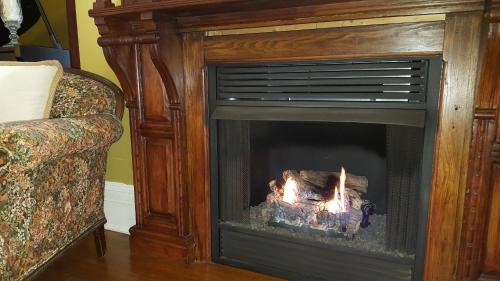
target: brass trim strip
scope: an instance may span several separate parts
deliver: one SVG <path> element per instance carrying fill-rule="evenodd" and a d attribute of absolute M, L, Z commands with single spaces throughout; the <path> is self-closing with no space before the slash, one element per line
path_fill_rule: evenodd
<path fill-rule="evenodd" d="M 406 16 L 393 17 L 377 18 L 350 20 L 334 21 L 298 24 L 282 25 L 236 29 L 216 30 L 206 31 L 205 35 L 208 37 L 234 35 L 280 32 L 293 31 L 331 28 L 348 27 L 359 26 L 376 25 L 391 24 L 406 23 L 425 22 L 444 21 L 446 16 L 445 14 L 432 14 L 428 15 Z"/>

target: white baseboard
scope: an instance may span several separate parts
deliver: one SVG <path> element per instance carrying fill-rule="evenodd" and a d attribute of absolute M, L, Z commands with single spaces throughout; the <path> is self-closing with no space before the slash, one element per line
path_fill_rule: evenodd
<path fill-rule="evenodd" d="M 126 234 L 129 234 L 129 228 L 136 224 L 135 215 L 134 192 L 133 186 L 121 183 L 105 181 L 104 210 L 107 221 L 105 225 L 105 229 Z"/>

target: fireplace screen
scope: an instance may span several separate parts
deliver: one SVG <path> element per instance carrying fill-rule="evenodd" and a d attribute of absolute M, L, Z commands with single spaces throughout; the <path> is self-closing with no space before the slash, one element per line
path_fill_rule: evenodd
<path fill-rule="evenodd" d="M 380 99 L 339 101 L 332 93 L 332 101 L 325 93 L 321 93 L 321 106 L 315 107 L 318 99 L 307 100 L 309 94 L 298 91 L 294 95 L 301 104 L 289 98 L 283 101 L 273 88 L 270 92 L 258 82 L 260 95 L 268 98 L 257 99 L 253 92 L 251 99 L 245 99 L 245 90 L 231 89 L 239 93 L 233 97 L 226 91 L 233 80 L 224 81 L 222 77 L 230 70 L 213 67 L 210 81 L 212 113 L 211 134 L 212 155 L 213 227 L 214 231 L 213 250 L 217 261 L 298 280 L 332 280 L 332 273 L 337 280 L 419 280 L 418 258 L 421 258 L 422 236 L 424 232 L 429 178 L 432 155 L 432 137 L 434 128 L 429 91 L 429 61 L 424 61 L 425 70 L 410 68 L 411 71 L 424 73 L 416 100 L 380 102 Z M 343 68 L 373 71 L 375 62 L 370 61 L 371 66 L 359 67 L 356 62 L 349 64 L 342 62 Z M 287 79 L 285 66 L 281 65 L 279 80 Z M 340 77 L 328 79 L 350 79 L 338 71 L 338 64 L 333 64 Z M 245 66 L 242 73 L 254 73 L 250 66 Z M 312 80 L 303 83 L 330 85 Z M 412 65 L 422 65 L 422 61 L 411 61 Z M 378 104 L 375 108 L 368 107 L 369 102 Z M 335 105 L 325 110 L 325 104 Z M 321 72 L 327 71 L 320 63 Z M 296 109 L 303 109 L 298 115 Z M 325 113 L 318 117 L 318 111 Z M 267 85 L 276 85 L 267 81 Z"/>

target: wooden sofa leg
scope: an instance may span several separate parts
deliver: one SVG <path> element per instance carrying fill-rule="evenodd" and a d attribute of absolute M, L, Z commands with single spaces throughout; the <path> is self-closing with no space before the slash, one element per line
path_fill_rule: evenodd
<path fill-rule="evenodd" d="M 97 255 L 99 258 L 104 256 L 106 252 L 106 241 L 105 236 L 104 225 L 100 225 L 95 231 L 94 229 L 94 236 L 96 251 Z"/>

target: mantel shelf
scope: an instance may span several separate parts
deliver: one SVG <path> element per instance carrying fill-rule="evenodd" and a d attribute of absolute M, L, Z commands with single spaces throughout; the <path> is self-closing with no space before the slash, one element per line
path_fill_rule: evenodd
<path fill-rule="evenodd" d="M 359 1 L 345 0 L 301 0 L 273 1 L 265 0 L 259 1 L 239 0 L 165 0 L 152 2 L 137 2 L 116 6 L 101 8 L 95 8 L 89 11 L 89 15 L 96 18 L 103 17 L 118 17 L 123 18 L 136 17 L 142 13 L 157 12 L 176 19 L 179 28 L 183 31 L 198 31 L 215 30 L 227 28 L 265 26 L 280 24 L 317 22 L 321 21 L 344 20 L 412 15 L 444 14 L 449 13 L 479 11 L 484 10 L 484 0 L 419 0 L 415 1 L 399 0 L 363 0 Z M 102 5 L 101 1 L 96 2 Z"/>
<path fill-rule="evenodd" d="M 245 1 L 239 0 L 167 0 L 169 1 L 149 2 L 142 3 L 140 2 L 119 6 L 114 6 L 103 8 L 96 8 L 89 11 L 89 15 L 92 17 L 102 17 L 123 15 L 154 11 L 175 12 L 192 9 L 203 9 L 212 8 L 218 5 L 240 3 Z"/>

